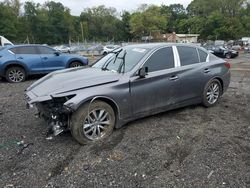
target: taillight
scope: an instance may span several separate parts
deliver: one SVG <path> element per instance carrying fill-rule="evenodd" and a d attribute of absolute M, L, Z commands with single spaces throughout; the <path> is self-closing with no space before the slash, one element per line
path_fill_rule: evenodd
<path fill-rule="evenodd" d="M 231 67 L 231 66 L 229 62 L 224 63 L 224 64 L 229 70 Z"/>

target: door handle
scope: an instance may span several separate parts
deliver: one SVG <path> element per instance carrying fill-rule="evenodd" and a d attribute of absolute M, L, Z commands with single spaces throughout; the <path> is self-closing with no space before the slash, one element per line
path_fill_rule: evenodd
<path fill-rule="evenodd" d="M 211 70 L 209 68 L 205 68 L 204 71 L 204 73 L 209 73 Z"/>
<path fill-rule="evenodd" d="M 23 57 L 19 57 L 16 59 L 23 59 Z"/>
<path fill-rule="evenodd" d="M 179 77 L 175 75 L 173 76 L 172 76 L 168 79 L 172 81 L 173 81 L 178 79 Z"/>

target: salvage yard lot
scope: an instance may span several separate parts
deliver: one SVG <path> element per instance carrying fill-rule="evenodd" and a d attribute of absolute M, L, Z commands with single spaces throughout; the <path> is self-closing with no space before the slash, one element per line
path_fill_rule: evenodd
<path fill-rule="evenodd" d="M 250 187 L 250 56 L 244 54 L 230 61 L 232 65 L 232 75 L 230 87 L 216 107 L 207 108 L 197 105 L 159 114 L 132 122 L 120 129 L 114 131 L 110 139 L 103 143 L 81 146 L 67 133 L 50 140 L 45 139 L 45 124 L 42 120 L 35 117 L 33 109 L 26 110 L 23 98 L 23 90 L 36 80 L 30 79 L 24 83 L 12 84 L 0 80 L 0 187 L 8 186 L 21 187 L 137 187 Z M 27 144 L 25 149 L 21 151 L 22 147 L 17 145 L 17 141 L 22 141 Z"/>

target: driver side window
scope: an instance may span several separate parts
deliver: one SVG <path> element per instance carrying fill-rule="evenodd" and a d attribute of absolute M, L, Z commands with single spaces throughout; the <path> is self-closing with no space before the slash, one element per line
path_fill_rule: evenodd
<path fill-rule="evenodd" d="M 40 46 L 39 48 L 38 46 L 40 54 L 53 54 L 57 51 L 51 48 L 45 47 Z"/>
<path fill-rule="evenodd" d="M 163 70 L 173 68 L 175 67 L 174 61 L 174 57 L 172 47 L 166 47 L 158 50 L 153 53 L 146 62 L 143 67 L 148 67 L 148 72 L 151 72 Z"/>

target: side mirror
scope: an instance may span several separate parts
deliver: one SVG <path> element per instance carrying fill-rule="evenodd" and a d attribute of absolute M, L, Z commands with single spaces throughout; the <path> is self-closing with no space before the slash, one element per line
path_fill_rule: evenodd
<path fill-rule="evenodd" d="M 138 72 L 138 76 L 141 78 L 145 78 L 146 74 L 147 76 L 148 71 L 148 67 L 144 67 L 140 68 Z"/>
<path fill-rule="evenodd" d="M 60 54 L 60 53 L 61 52 L 57 51 L 53 53 L 57 56 L 61 55 Z"/>

